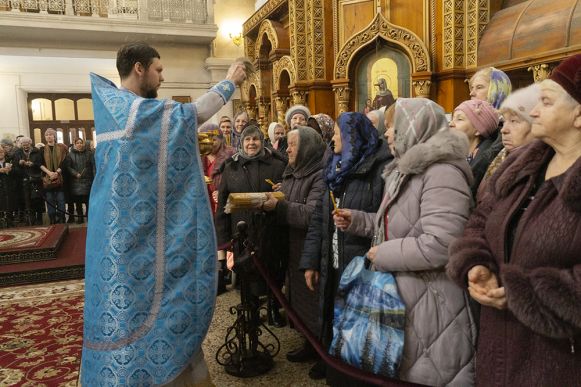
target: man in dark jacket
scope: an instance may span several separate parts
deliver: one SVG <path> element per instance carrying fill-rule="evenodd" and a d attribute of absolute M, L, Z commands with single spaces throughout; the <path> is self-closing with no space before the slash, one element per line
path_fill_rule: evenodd
<path fill-rule="evenodd" d="M 40 195 L 41 183 L 41 171 L 40 167 L 43 161 L 42 155 L 40 151 L 32 146 L 32 140 L 27 137 L 23 137 L 20 141 L 21 147 L 15 152 L 14 157 L 13 164 L 17 171 L 18 179 L 21 179 L 22 194 L 24 198 L 25 212 L 26 219 L 29 225 L 35 224 L 39 225 L 42 224 L 43 201 Z"/>

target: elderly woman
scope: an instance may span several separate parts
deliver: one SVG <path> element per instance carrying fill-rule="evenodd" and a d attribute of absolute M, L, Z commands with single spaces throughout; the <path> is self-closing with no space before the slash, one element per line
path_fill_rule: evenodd
<path fill-rule="evenodd" d="M 373 110 L 367 113 L 367 117 L 369 118 L 373 125 L 377 130 L 380 136 L 384 136 L 385 130 L 386 132 L 385 122 L 384 120 L 385 108 L 382 108 L 377 110 Z"/>
<path fill-rule="evenodd" d="M 265 140 L 265 145 L 286 155 L 287 144 L 287 140 L 285 130 L 281 124 L 277 122 L 272 122 L 269 126 L 267 131 L 269 139 Z"/>
<path fill-rule="evenodd" d="M 532 110 L 532 134 L 537 140 L 509 156 L 486 185 L 486 195 L 470 218 L 462 237 L 452 244 L 448 275 L 461 286 L 468 289 L 472 297 L 482 305 L 476 368 L 476 385 L 481 386 L 506 385 L 507 381 L 516 386 L 577 386 L 581 378 L 581 358 L 578 354 L 581 337 L 581 207 L 581 189 L 581 89 L 581 55 L 574 55 L 554 69 L 549 79 L 540 83 L 540 100 Z"/>
<path fill-rule="evenodd" d="M 287 111 L 285 115 L 285 120 L 288 126 L 289 130 L 291 130 L 298 126 L 306 126 L 308 117 L 312 116 L 311 115 L 310 111 L 305 105 L 297 104 L 290 107 Z"/>
<path fill-rule="evenodd" d="M 394 142 L 395 135 L 394 128 L 394 124 L 395 104 L 392 105 L 385 109 L 384 116 L 384 123 L 385 131 L 384 135 L 387 139 L 389 151 L 393 155 L 395 151 Z"/>
<path fill-rule="evenodd" d="M 486 171 L 493 158 L 486 157 L 482 158 L 478 156 L 489 151 L 494 142 L 499 122 L 499 117 L 497 112 L 492 105 L 485 101 L 477 100 L 473 99 L 462 102 L 453 112 L 452 120 L 448 126 L 464 133 L 468 137 L 469 145 L 467 160 L 472 169 L 474 180 L 471 187 L 474 196 Z"/>
<path fill-rule="evenodd" d="M 16 183 L 15 172 L 13 168 L 12 163 L 8 161 L 4 148 L 0 147 L 0 228 L 5 227 L 13 227 L 13 213 L 15 210 L 16 199 L 17 199 L 16 195 L 20 193 L 15 190 Z"/>
<path fill-rule="evenodd" d="M 264 137 L 261 131 L 257 126 L 249 125 L 242 131 L 240 144 L 237 153 L 225 161 L 220 167 L 219 172 L 222 176 L 218 187 L 218 206 L 215 218 L 215 223 L 218 242 L 218 248 L 223 250 L 219 253 L 219 259 L 223 259 L 225 255 L 224 249 L 228 246 L 234 235 L 237 231 L 236 226 L 239 221 L 245 221 L 253 232 L 257 226 L 269 230 L 269 237 L 253 242 L 257 243 L 263 259 L 269 263 L 269 268 L 277 275 L 281 276 L 284 272 L 282 262 L 275 256 L 278 241 L 275 228 L 266 228 L 275 223 L 274 215 L 268 214 L 260 225 L 253 222 L 253 215 L 257 211 L 240 211 L 228 214 L 223 211 L 230 193 L 261 192 L 268 192 L 273 190 L 267 180 L 277 183 L 282 180 L 282 174 L 287 164 L 278 153 L 264 147 Z M 263 288 L 254 292 L 262 292 Z"/>
<path fill-rule="evenodd" d="M 495 109 L 499 109 L 505 98 L 510 94 L 512 87 L 509 77 L 502 71 L 493 67 L 487 67 L 478 71 L 471 77 L 469 81 L 470 95 L 471 99 L 475 99 L 489 102 Z"/>
<path fill-rule="evenodd" d="M 332 334 L 333 306 L 339 280 L 345 268 L 354 257 L 365 254 L 371 243 L 371 237 L 346 234 L 334 227 L 333 220 L 333 213 L 335 203 L 339 207 L 357 209 L 368 212 L 375 212 L 379 207 L 383 193 L 381 174 L 386 164 L 392 159 L 385 142 L 380 139 L 376 129 L 363 113 L 349 112 L 340 114 L 335 125 L 331 149 L 333 154 L 326 154 L 323 177 L 326 184 L 325 191 L 312 216 L 307 234 L 299 268 L 304 271 L 307 285 L 313 292 L 319 282 L 319 302 L 321 306 L 322 327 L 320 336 L 323 343 L 327 347 L 331 344 Z M 288 360 L 296 362 L 307 361 L 315 358 L 313 349 L 307 345 L 302 348 L 286 355 Z M 316 363 L 309 374 L 313 378 L 324 377 L 325 370 L 323 364 Z M 329 375 L 329 381 L 333 383 L 344 376 L 336 376 L 332 371 Z M 334 204 L 331 198 L 331 192 L 336 200 Z"/>
<path fill-rule="evenodd" d="M 394 137 L 395 160 L 385 168 L 383 175 L 385 181 L 384 198 L 377 213 L 346 209 L 337 211 L 334 218 L 336 225 L 347 233 L 364 237 L 374 237 L 374 246 L 366 253 L 376 270 L 394 273 L 399 292 L 406 306 L 406 317 L 403 358 L 399 371 L 399 378 L 406 381 L 433 386 L 455 385 L 468 386 L 473 384 L 473 362 L 475 335 L 467 300 L 463 291 L 447 278 L 444 268 L 448 261 L 448 244 L 461 234 L 470 212 L 471 196 L 469 186 L 471 171 L 465 157 L 468 146 L 465 136 L 448 129 L 443 109 L 432 101 L 421 98 L 399 98 L 395 104 Z"/>
<path fill-rule="evenodd" d="M 287 293 L 290 303 L 313 333 L 318 334 L 320 329 L 318 315 L 319 308 L 317 295 L 310 291 L 305 284 L 303 272 L 299 270 L 299 263 L 312 213 L 324 190 L 324 184 L 322 174 L 322 159 L 325 148 L 321 137 L 313 128 L 299 126 L 288 133 L 288 152 L 289 162 L 283 174 L 283 181 L 280 189 L 285 195 L 285 200 L 277 201 L 272 195 L 264 205 L 264 211 L 275 211 L 277 223 L 287 226 L 289 230 L 288 234 L 289 242 L 288 246 Z"/>
<path fill-rule="evenodd" d="M 317 131 L 322 137 L 324 143 L 328 145 L 331 141 L 334 134 L 334 120 L 328 115 L 323 113 L 319 113 L 312 116 L 307 119 L 307 125 Z"/>
<path fill-rule="evenodd" d="M 13 164 L 18 176 L 21 181 L 21 194 L 23 195 L 24 207 L 28 225 L 41 225 L 43 221 L 42 219 L 43 207 L 43 201 L 39 193 L 42 188 L 41 177 L 41 168 L 43 157 L 42 152 L 33 146 L 32 140 L 28 137 L 24 137 L 20 139 L 21 148 L 16 151 L 14 157 Z"/>
<path fill-rule="evenodd" d="M 224 138 L 225 145 L 230 147 L 231 146 L 232 134 L 232 122 L 229 116 L 223 116 L 220 118 L 219 125 L 219 129 L 222 131 Z"/>
<path fill-rule="evenodd" d="M 529 114 L 538 101 L 540 94 L 540 89 L 538 84 L 532 84 L 532 85 L 516 91 L 509 95 L 502 104 L 500 110 L 504 123 L 501 130 L 503 148 L 497 156 L 491 163 L 479 188 L 479 193 L 483 188 L 485 181 L 493 174 L 512 151 L 531 142 L 534 138 L 531 131 L 532 127 L 532 118 Z"/>
<path fill-rule="evenodd" d="M 68 161 L 66 164 L 70 180 L 70 191 L 74 205 L 76 208 L 76 222 L 81 225 L 84 221 L 84 217 L 88 215 L 88 210 L 89 196 L 93 180 L 96 172 L 95 167 L 94 156 L 92 152 L 86 148 L 85 142 L 82 138 L 77 138 L 74 143 L 74 147 L 67 157 Z M 85 216 L 83 210 L 83 205 L 86 206 L 87 212 Z"/>

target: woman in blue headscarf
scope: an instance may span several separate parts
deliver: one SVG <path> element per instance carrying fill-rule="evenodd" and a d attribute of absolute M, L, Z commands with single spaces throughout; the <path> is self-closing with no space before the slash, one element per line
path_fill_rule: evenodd
<path fill-rule="evenodd" d="M 368 212 L 376 212 L 380 205 L 383 194 L 382 172 L 387 163 L 393 158 L 389 152 L 386 142 L 380 138 L 376 129 L 368 118 L 363 113 L 349 112 L 340 115 L 335 124 L 331 147 L 325 154 L 323 175 L 326 185 L 326 189 L 312 216 L 301 258 L 299 268 L 305 272 L 305 279 L 308 286 L 313 292 L 318 284 L 322 323 L 322 331 L 318 332 L 324 345 L 328 347 L 332 338 L 333 303 L 339 280 L 345 268 L 355 256 L 365 255 L 372 242 L 369 238 L 345 234 L 334 227 L 333 216 L 334 208 L 355 208 Z M 292 361 L 309 361 L 308 348 L 296 351 L 295 357 L 292 353 L 287 354 L 287 358 Z M 314 378 L 324 376 L 324 367 L 318 362 L 311 370 L 309 375 Z"/>

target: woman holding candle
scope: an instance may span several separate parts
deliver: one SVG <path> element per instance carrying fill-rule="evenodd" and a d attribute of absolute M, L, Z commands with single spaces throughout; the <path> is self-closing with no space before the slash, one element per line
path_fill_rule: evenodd
<path fill-rule="evenodd" d="M 371 243 L 371 238 L 348 235 L 335 228 L 333 222 L 333 205 L 330 193 L 332 192 L 338 207 L 355 208 L 374 213 L 378 208 L 383 194 L 381 174 L 384 167 L 392 158 L 384 141 L 380 139 L 377 131 L 371 122 L 363 113 L 349 112 L 340 115 L 337 120 L 331 145 L 332 153 L 328 151 L 324 162 L 323 175 L 326 185 L 321 201 L 317 205 L 311 219 L 299 267 L 305 273 L 306 286 L 314 292 L 318 282 L 322 321 L 321 340 L 326 347 L 330 344 L 332 337 L 332 322 L 334 297 L 341 274 L 353 257 L 364 254 L 368 250 Z M 306 347 L 287 355 L 290 361 L 305 361 L 313 358 L 313 351 Z M 310 373 L 310 377 L 320 377 L 325 368 L 317 363 Z"/>

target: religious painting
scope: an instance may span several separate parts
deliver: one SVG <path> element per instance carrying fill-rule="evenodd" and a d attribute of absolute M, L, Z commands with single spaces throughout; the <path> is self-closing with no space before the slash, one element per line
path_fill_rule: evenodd
<path fill-rule="evenodd" d="M 235 115 L 239 112 L 241 112 L 245 110 L 243 105 L 240 99 L 232 99 L 232 103 L 233 113 Z"/>
<path fill-rule="evenodd" d="M 356 83 L 355 110 L 361 112 L 367 113 L 368 111 L 377 109 L 383 106 L 389 106 L 396 99 L 400 97 L 411 97 L 411 65 L 406 55 L 386 43 L 378 46 L 373 50 L 362 56 L 356 66 Z"/>

